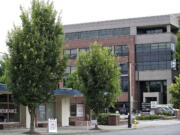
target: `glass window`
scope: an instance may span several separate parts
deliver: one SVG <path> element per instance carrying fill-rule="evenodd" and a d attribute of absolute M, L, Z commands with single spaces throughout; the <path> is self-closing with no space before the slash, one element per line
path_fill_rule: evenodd
<path fill-rule="evenodd" d="M 114 50 L 116 55 L 119 56 L 128 56 L 128 46 L 126 45 L 117 45 L 116 47 L 115 45 L 115 50 Z"/>
<path fill-rule="evenodd" d="M 77 68 L 75 66 L 71 66 L 71 72 L 75 70 Z"/>
<path fill-rule="evenodd" d="M 69 57 L 67 58 L 74 59 L 77 57 L 77 49 L 65 49 L 64 51 L 64 55 L 67 55 Z"/>
<path fill-rule="evenodd" d="M 130 28 L 128 27 L 126 28 L 122 28 L 106 29 L 97 30 L 87 31 L 75 32 L 69 33 L 65 33 L 65 39 L 70 40 L 88 39 L 95 38 L 111 37 L 113 36 L 128 35 L 130 34 Z"/>
<path fill-rule="evenodd" d="M 70 115 L 72 116 L 76 116 L 76 104 L 71 104 L 70 107 Z"/>
<path fill-rule="evenodd" d="M 120 72 L 123 74 L 128 74 L 128 62 L 120 64 Z"/>
<path fill-rule="evenodd" d="M 147 44 L 141 45 L 143 44 L 137 45 L 136 46 L 136 70 L 158 70 L 171 69 L 170 64 L 171 63 L 167 61 L 172 61 L 173 57 L 173 54 L 170 46 L 172 45 L 169 43 L 160 43 L 156 44 Z"/>
<path fill-rule="evenodd" d="M 112 29 L 103 29 L 105 30 L 100 30 L 99 33 L 99 37 L 111 37 L 112 35 Z"/>
<path fill-rule="evenodd" d="M 45 104 L 40 104 L 37 109 L 37 115 L 38 121 L 46 121 L 50 118 L 55 118 L 55 108 L 54 103 L 49 103 Z"/>
<path fill-rule="evenodd" d="M 5 94 L 1 94 L 0 97 L 0 102 L 8 102 L 8 97 L 7 96 L 9 95 Z"/>
<path fill-rule="evenodd" d="M 148 92 L 149 82 L 147 81 L 141 81 L 140 84 L 140 90 L 144 92 Z"/>
<path fill-rule="evenodd" d="M 123 92 L 128 92 L 128 76 L 121 76 L 121 88 Z"/>
<path fill-rule="evenodd" d="M 66 73 L 70 73 L 71 71 L 70 67 L 71 68 L 69 65 L 66 70 Z"/>
<path fill-rule="evenodd" d="M 64 55 L 70 55 L 70 49 L 65 49 L 64 51 Z"/>
<path fill-rule="evenodd" d="M 89 50 L 89 48 L 79 48 L 79 52 L 82 53 Z"/>
<path fill-rule="evenodd" d="M 75 59 L 77 56 L 77 49 L 71 49 L 70 52 L 70 57 L 68 58 Z"/>
<path fill-rule="evenodd" d="M 38 106 L 38 111 L 37 109 L 38 113 L 38 121 L 45 121 L 46 119 L 46 115 L 45 104 L 42 104 Z"/>
<path fill-rule="evenodd" d="M 150 86 L 150 92 L 160 92 L 161 90 L 161 82 L 159 81 L 151 81 L 149 82 Z"/>
<path fill-rule="evenodd" d="M 19 105 L 14 104 L 12 98 L 11 94 L 3 94 L 1 95 L 0 96 L 0 122 L 19 122 L 19 118 L 20 114 L 19 109 Z"/>

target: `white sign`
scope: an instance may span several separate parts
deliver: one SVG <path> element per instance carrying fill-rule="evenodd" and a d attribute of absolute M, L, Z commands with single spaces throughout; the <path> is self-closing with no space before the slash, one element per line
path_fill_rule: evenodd
<path fill-rule="evenodd" d="M 76 109 L 76 116 L 79 117 L 83 117 L 84 115 L 84 111 L 83 107 L 84 109 L 83 104 L 77 104 Z"/>
<path fill-rule="evenodd" d="M 150 113 L 150 115 L 155 115 L 155 111 L 153 110 L 151 110 Z"/>
<path fill-rule="evenodd" d="M 151 108 L 157 108 L 157 101 L 151 101 Z"/>
<path fill-rule="evenodd" d="M 17 113 L 17 110 L 15 109 L 0 109 L 0 113 Z"/>
<path fill-rule="evenodd" d="M 57 119 L 48 119 L 48 132 L 51 133 L 57 133 Z"/>
<path fill-rule="evenodd" d="M 97 120 L 91 120 L 91 124 L 92 126 L 97 125 Z"/>

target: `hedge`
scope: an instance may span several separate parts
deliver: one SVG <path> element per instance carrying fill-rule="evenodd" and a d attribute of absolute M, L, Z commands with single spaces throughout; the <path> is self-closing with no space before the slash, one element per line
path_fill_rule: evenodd
<path fill-rule="evenodd" d="M 136 116 L 136 119 L 139 120 L 147 120 L 160 119 L 160 116 L 156 115 L 146 115 L 142 116 Z"/>

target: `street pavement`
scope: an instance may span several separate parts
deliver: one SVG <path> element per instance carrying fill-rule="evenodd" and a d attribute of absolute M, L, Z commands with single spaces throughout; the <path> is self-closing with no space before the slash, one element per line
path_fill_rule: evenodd
<path fill-rule="evenodd" d="M 138 121 L 138 123 L 136 127 L 135 128 L 133 124 L 131 129 L 128 128 L 127 125 L 111 126 L 106 126 L 100 125 L 98 126 L 102 129 L 100 130 L 92 130 L 93 126 L 88 127 L 88 130 L 86 126 L 80 126 L 76 127 L 74 126 L 62 127 L 58 128 L 58 133 L 55 135 L 126 135 L 155 135 L 153 134 L 160 135 L 180 135 L 180 121 L 178 120 L 153 120 L 151 121 Z M 23 133 L 28 131 L 28 129 L 21 128 L 19 129 L 12 129 L 0 130 L 0 135 L 23 135 Z M 36 131 L 42 134 L 43 135 L 54 135 L 52 133 L 48 133 L 47 128 L 36 128 Z"/>
<path fill-rule="evenodd" d="M 168 126 L 166 125 L 154 127 L 145 128 L 128 130 L 123 130 L 115 131 L 100 133 L 92 133 L 80 134 L 83 135 L 180 135 L 180 124 L 175 124 L 177 125 L 170 125 Z M 78 135 L 77 133 L 76 135 Z"/>

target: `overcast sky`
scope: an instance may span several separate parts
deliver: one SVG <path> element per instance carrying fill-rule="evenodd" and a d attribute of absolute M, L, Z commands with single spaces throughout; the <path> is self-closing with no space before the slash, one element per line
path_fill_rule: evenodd
<path fill-rule="evenodd" d="M 97 21 L 128 18 L 138 17 L 158 15 L 170 14 L 175 13 L 180 13 L 180 0 L 53 0 L 54 2 L 55 9 L 59 12 L 61 12 L 62 22 L 64 24 L 68 24 L 88 22 Z M 1 17 L 0 24 L 0 52 L 8 52 L 8 50 L 6 46 L 7 35 L 8 31 L 12 29 L 14 23 L 16 25 L 21 25 L 21 21 L 19 17 L 21 13 L 19 8 L 21 4 L 25 9 L 26 9 L 30 8 L 31 4 L 31 0 L 2 0 L 0 4 L 0 19 Z"/>

